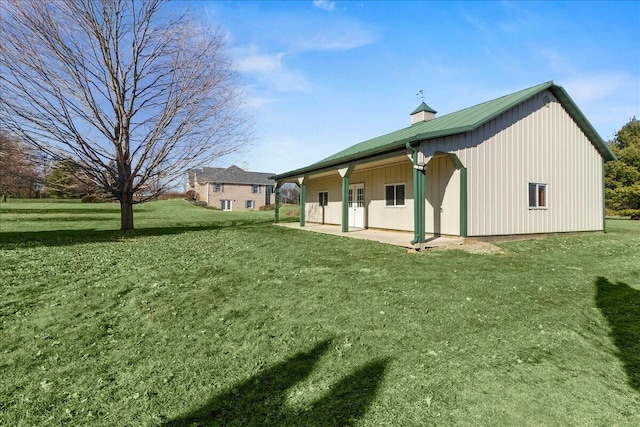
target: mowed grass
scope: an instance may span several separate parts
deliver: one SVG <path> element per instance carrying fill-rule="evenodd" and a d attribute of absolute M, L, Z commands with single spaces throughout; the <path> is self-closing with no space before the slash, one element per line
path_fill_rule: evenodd
<path fill-rule="evenodd" d="M 305 232 L 272 225 L 273 212 L 234 213 L 208 210 L 175 199 L 136 206 L 136 234 L 120 237 L 118 205 L 20 201 L 0 204 L 0 425 L 172 426 L 191 425 L 409 426 L 419 425 L 640 425 L 640 222 L 608 220 L 608 233 L 558 237 L 501 244 L 504 254 L 481 255 L 448 250 L 410 255 L 400 248 L 365 241 Z"/>

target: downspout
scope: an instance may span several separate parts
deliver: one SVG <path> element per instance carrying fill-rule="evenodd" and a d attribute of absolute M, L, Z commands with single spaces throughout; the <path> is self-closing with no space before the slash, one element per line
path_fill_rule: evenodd
<path fill-rule="evenodd" d="M 424 206 L 424 186 L 420 174 L 421 174 L 420 167 L 418 164 L 418 152 L 410 143 L 406 143 L 406 148 L 412 151 L 413 173 L 413 185 L 414 207 L 414 240 L 411 241 L 412 244 L 425 243 L 425 232 L 424 221 L 425 217 Z"/>

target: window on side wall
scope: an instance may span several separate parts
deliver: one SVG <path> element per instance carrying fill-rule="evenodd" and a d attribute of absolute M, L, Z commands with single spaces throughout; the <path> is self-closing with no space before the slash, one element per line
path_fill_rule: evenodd
<path fill-rule="evenodd" d="M 254 209 L 255 207 L 255 202 L 252 200 L 246 200 L 246 204 L 245 205 L 246 209 Z"/>
<path fill-rule="evenodd" d="M 528 183 L 528 201 L 529 208 L 536 209 L 547 209 L 547 184 L 539 183 Z"/>
<path fill-rule="evenodd" d="M 252 185 L 252 193 L 255 194 L 259 194 L 260 192 L 260 186 L 258 185 Z"/>
<path fill-rule="evenodd" d="M 214 186 L 214 192 L 223 192 L 224 188 L 223 184 L 219 183 L 215 183 Z"/>
<path fill-rule="evenodd" d="M 405 206 L 405 184 L 390 184 L 385 186 L 385 206 Z"/>
<path fill-rule="evenodd" d="M 328 206 L 328 191 L 322 191 L 318 193 L 318 197 L 319 205 L 320 207 L 324 207 Z"/>

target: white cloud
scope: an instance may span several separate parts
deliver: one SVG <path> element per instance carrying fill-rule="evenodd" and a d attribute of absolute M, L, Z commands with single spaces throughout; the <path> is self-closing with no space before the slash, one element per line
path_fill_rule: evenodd
<path fill-rule="evenodd" d="M 228 27 L 229 53 L 234 62 L 234 67 L 246 84 L 247 105 L 255 109 L 264 109 L 266 104 L 272 104 L 300 94 L 308 94 L 314 87 L 310 76 L 312 72 L 308 68 L 309 56 L 304 56 L 312 52 L 326 52 L 345 51 L 358 48 L 373 43 L 379 36 L 378 31 L 371 25 L 356 19 L 352 19 L 342 14 L 317 13 L 309 9 L 296 13 L 285 10 L 278 12 L 250 8 L 243 10 L 240 15 L 235 10 L 231 17 L 224 17 Z M 326 1 L 313 5 L 328 10 L 335 8 L 334 2 Z"/>
<path fill-rule="evenodd" d="M 313 2 L 313 6 L 327 11 L 333 11 L 335 7 L 335 3 L 331 1 L 325 0 L 314 0 Z"/>
<path fill-rule="evenodd" d="M 561 84 L 571 95 L 577 102 L 585 103 L 589 103 L 605 99 L 617 93 L 633 93 L 638 94 L 640 82 L 637 76 L 635 77 L 623 72 L 603 72 L 605 73 L 578 76 L 564 80 Z"/>
<path fill-rule="evenodd" d="M 626 72 L 616 71 L 610 71 L 585 75 L 581 75 L 555 82 L 564 87 L 585 115 L 604 139 L 610 139 L 616 131 L 633 116 L 637 116 L 640 112 L 640 76 L 635 76 Z"/>
<path fill-rule="evenodd" d="M 235 57 L 236 55 L 235 66 L 236 70 L 242 72 L 262 72 L 277 71 L 282 69 L 282 60 L 285 54 L 286 53 L 258 53 L 256 46 L 251 46 L 247 48 L 239 48 L 235 49 Z"/>
<path fill-rule="evenodd" d="M 575 69 L 567 55 L 561 53 L 554 49 L 547 48 L 542 50 L 538 53 L 545 60 L 548 67 L 553 73 L 558 74 L 573 73 Z"/>
<path fill-rule="evenodd" d="M 240 46 L 231 50 L 231 54 L 234 59 L 235 69 L 243 74 L 253 80 L 253 85 L 248 87 L 246 91 L 250 98 L 248 103 L 254 107 L 259 107 L 269 102 L 271 98 L 262 96 L 251 98 L 251 94 L 257 85 L 263 86 L 268 94 L 269 91 L 282 92 L 305 92 L 309 90 L 310 85 L 301 72 L 286 66 L 284 59 L 288 54 L 283 52 L 269 53 L 261 52 L 257 46 L 253 45 L 247 46 Z M 265 93 L 265 90 L 260 91 Z"/>
<path fill-rule="evenodd" d="M 305 36 L 293 38 L 293 48 L 300 51 L 326 51 L 349 50 L 368 45 L 374 42 L 379 37 L 374 31 L 361 24 L 347 21 L 335 21 L 320 28 L 316 28 L 315 31 L 308 32 Z"/>

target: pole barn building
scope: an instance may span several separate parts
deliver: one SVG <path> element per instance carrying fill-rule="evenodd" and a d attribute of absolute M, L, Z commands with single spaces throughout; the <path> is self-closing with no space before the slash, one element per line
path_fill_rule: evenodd
<path fill-rule="evenodd" d="M 343 233 L 353 229 L 369 228 L 410 231 L 415 234 L 413 244 L 425 242 L 427 235 L 445 235 L 473 237 L 592 231 L 604 231 L 604 163 L 616 158 L 564 89 L 551 81 L 440 117 L 424 102 L 411 114 L 411 126 L 354 145 L 312 165 L 274 176 L 277 190 L 287 181 L 300 185 L 300 226 L 308 222 L 340 225 Z"/>

